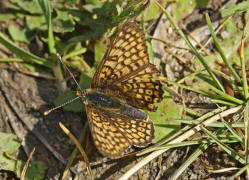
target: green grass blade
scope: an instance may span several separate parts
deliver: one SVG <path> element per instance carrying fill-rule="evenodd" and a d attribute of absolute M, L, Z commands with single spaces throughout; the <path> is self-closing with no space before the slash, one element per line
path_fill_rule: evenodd
<path fill-rule="evenodd" d="M 212 143 L 210 142 L 206 144 L 201 144 L 196 150 L 195 152 L 191 154 L 187 160 L 178 168 L 177 169 L 170 177 L 169 180 L 177 180 L 179 177 L 189 166 L 190 165 L 202 154 L 203 154 L 203 153 Z"/>
<path fill-rule="evenodd" d="M 232 157 L 240 162 L 240 163 L 245 164 L 246 164 L 245 157 L 243 157 L 243 156 L 239 154 L 234 150 L 233 149 L 222 142 L 216 137 L 208 130 L 203 126 L 202 126 L 201 130 L 208 136 L 212 139 L 225 151 Z"/>
<path fill-rule="evenodd" d="M 3 45 L 13 53 L 22 58 L 24 62 L 30 63 L 34 63 L 47 67 L 52 68 L 52 63 L 43 58 L 41 58 L 35 55 L 20 48 L 11 41 L 0 32 L 0 43 Z"/>
<path fill-rule="evenodd" d="M 217 98 L 218 96 L 215 95 L 204 91 L 200 90 L 187 86 L 174 82 L 167 80 L 163 80 L 166 82 L 170 84 L 175 85 L 181 88 L 185 88 L 184 89 L 192 91 L 203 95 L 209 97 Z"/>
<path fill-rule="evenodd" d="M 200 124 L 207 119 L 213 116 L 226 110 L 227 110 L 228 107 L 224 106 L 219 108 L 213 110 L 213 111 L 207 113 L 196 119 L 195 121 L 199 123 L 195 125 L 197 125 Z M 193 127 L 193 126 L 188 125 L 183 128 L 179 130 L 174 134 L 168 138 L 167 138 L 163 140 L 159 143 L 156 145 L 161 145 L 169 142 L 180 136 L 187 131 Z M 150 147 L 146 150 L 149 151 L 149 149 L 153 149 L 155 147 Z"/>
<path fill-rule="evenodd" d="M 237 106 L 237 103 L 234 103 L 222 100 L 218 99 L 213 99 L 211 100 L 218 104 L 222 104 L 228 106 Z"/>
<path fill-rule="evenodd" d="M 140 156 L 157 150 L 168 149 L 180 147 L 192 146 L 194 145 L 207 144 L 211 142 L 211 143 L 215 143 L 215 141 L 213 140 L 201 139 L 203 140 L 188 141 L 184 141 L 180 143 L 169 144 L 157 146 L 156 147 L 148 148 L 145 150 L 141 152 L 136 154 L 138 156 Z M 233 137 L 228 137 L 231 139 L 229 139 L 225 137 L 226 138 L 220 139 L 221 142 L 226 143 L 236 143 L 239 141 Z"/>
<path fill-rule="evenodd" d="M 83 54 L 87 51 L 87 48 L 81 48 L 77 50 L 75 50 L 69 53 L 64 56 L 63 55 L 63 60 L 65 60 L 69 58 L 71 58 L 75 56 L 77 56 Z"/>
<path fill-rule="evenodd" d="M 23 59 L 19 58 L 0 58 L 0 62 L 25 62 Z"/>
<path fill-rule="evenodd" d="M 176 120 L 174 121 L 179 121 L 180 123 L 192 125 L 196 125 L 201 123 L 201 121 L 197 120 Z M 210 127 L 223 128 L 227 126 L 224 123 L 220 122 L 214 122 L 216 123 L 211 123 L 206 126 Z M 244 128 L 244 123 L 242 122 L 235 122 L 230 124 L 229 122 L 229 126 L 233 128 Z"/>
<path fill-rule="evenodd" d="M 241 82 L 241 80 L 239 76 L 228 61 L 223 50 L 220 45 L 218 40 L 216 36 L 213 28 L 212 25 L 211 21 L 207 13 L 206 16 L 206 21 L 209 29 L 211 33 L 211 35 L 214 41 L 214 43 L 219 53 L 220 54 L 223 61 L 226 65 L 226 66 L 234 77 L 238 82 Z"/>
<path fill-rule="evenodd" d="M 197 112 L 194 110 L 190 108 L 185 107 L 187 108 L 185 108 L 186 113 L 192 116 L 198 117 L 202 116 L 202 114 Z"/>
<path fill-rule="evenodd" d="M 231 101 L 238 104 L 242 104 L 245 102 L 241 100 L 227 94 L 220 90 L 216 88 L 210 84 L 206 82 L 206 84 L 209 88 L 215 92 L 220 95 L 220 99 L 225 99 L 229 101 Z"/>
<path fill-rule="evenodd" d="M 196 89 L 197 88 L 194 88 L 180 84 L 176 83 L 171 81 L 165 80 L 167 83 L 172 84 L 185 89 L 188 90 L 201 94 L 214 100 L 224 100 L 224 99 L 235 103 L 236 104 L 241 104 L 245 103 L 243 101 L 236 98 L 225 93 L 211 85 L 212 84 L 206 83 L 206 84 L 208 87 L 218 94 L 220 95 L 215 95 L 211 93 Z"/>
<path fill-rule="evenodd" d="M 249 100 L 246 104 L 245 108 L 244 109 L 244 115 L 245 131 L 245 151 L 246 161 L 248 164 L 248 156 L 249 152 L 248 154 L 249 139 L 248 137 L 249 133 Z"/>
<path fill-rule="evenodd" d="M 247 78 L 246 67 L 244 55 L 244 42 L 246 34 L 246 30 L 248 25 L 248 21 L 247 19 L 246 25 L 245 25 L 241 40 L 240 51 L 240 61 L 241 65 L 242 79 L 243 88 L 244 92 L 244 96 L 247 101 L 248 99 L 248 89 Z"/>
<path fill-rule="evenodd" d="M 242 137 L 236 132 L 238 131 L 235 131 L 231 124 L 226 121 L 225 121 L 223 117 L 221 117 L 221 119 L 225 126 L 234 136 L 235 137 L 241 142 L 244 142 Z"/>
<path fill-rule="evenodd" d="M 51 17 L 51 10 L 50 5 L 48 0 L 39 0 L 39 3 L 43 11 L 43 13 L 45 17 L 48 28 L 48 45 L 50 54 L 54 54 L 55 55 L 56 53 L 54 37 L 53 32 Z"/>
<path fill-rule="evenodd" d="M 238 179 L 235 177 L 238 177 L 243 173 L 249 168 L 249 164 L 247 164 L 242 168 L 235 174 L 230 178 L 233 179 Z"/>
<path fill-rule="evenodd" d="M 51 10 L 50 5 L 48 0 L 39 0 L 39 3 L 42 9 L 44 16 L 45 17 L 48 29 L 48 44 L 49 52 L 53 61 L 56 61 L 57 59 L 56 53 L 57 53 L 56 49 L 55 48 L 55 42 L 53 32 L 52 22 L 51 17 Z M 58 63 L 56 63 L 53 67 L 53 72 L 56 78 L 59 82 L 62 82 L 64 79 L 64 77 L 62 72 L 61 65 Z"/>

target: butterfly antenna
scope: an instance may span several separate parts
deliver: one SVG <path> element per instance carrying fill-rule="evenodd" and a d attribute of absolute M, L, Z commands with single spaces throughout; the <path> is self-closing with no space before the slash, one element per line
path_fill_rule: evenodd
<path fill-rule="evenodd" d="M 80 91 L 80 92 L 78 91 L 76 91 L 76 93 L 77 97 L 66 102 L 58 106 L 44 112 L 44 113 L 42 114 L 47 115 L 53 111 L 62 107 L 73 102 L 74 101 L 82 97 L 83 99 L 83 96 L 81 96 L 81 92 L 85 93 L 85 91 L 83 91 L 76 80 L 74 76 L 67 66 L 62 60 L 61 56 L 57 53 L 56 55 L 58 59 L 66 69 L 70 75 L 73 79 Z"/>
<path fill-rule="evenodd" d="M 71 103 L 81 97 L 79 96 L 77 96 L 77 97 L 66 102 L 58 106 L 44 112 L 44 113 L 42 114 L 47 115 L 53 111 L 66 105 Z"/>
<path fill-rule="evenodd" d="M 56 55 L 59 60 L 66 69 L 70 75 L 73 79 L 80 91 L 83 91 L 76 80 L 74 76 L 67 66 L 62 60 L 61 56 L 57 53 Z"/>

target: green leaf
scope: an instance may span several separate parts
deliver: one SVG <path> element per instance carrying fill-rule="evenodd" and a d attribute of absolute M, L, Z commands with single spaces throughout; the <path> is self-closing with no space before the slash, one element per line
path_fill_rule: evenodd
<path fill-rule="evenodd" d="M 212 69 L 218 68 L 221 66 L 218 66 L 216 62 L 222 63 L 222 60 L 219 55 L 215 54 L 211 54 L 207 56 L 203 56 L 204 59 L 207 65 Z M 193 60 L 194 66 L 196 71 L 200 71 L 203 70 L 203 66 L 201 62 L 199 61 L 197 57 L 196 56 Z M 204 73 L 201 74 L 207 74 L 208 76 L 208 74 L 204 72 Z"/>
<path fill-rule="evenodd" d="M 90 79 L 92 78 L 86 75 L 87 74 L 82 73 L 80 77 L 80 81 L 79 84 L 82 90 L 83 89 L 89 89 L 91 84 L 92 79 Z"/>
<path fill-rule="evenodd" d="M 84 111 L 85 107 L 83 103 L 78 99 L 64 106 L 63 109 L 67 111 L 76 112 L 80 112 Z M 68 102 L 73 99 L 76 98 L 76 91 L 70 91 L 65 94 L 57 98 L 54 102 L 55 106 L 58 106 L 64 103 Z M 80 80 L 79 85 L 82 90 L 84 89 L 88 89 L 90 86 L 91 82 L 91 78 L 85 74 L 83 74 L 80 76 Z"/>
<path fill-rule="evenodd" d="M 25 175 L 25 180 L 40 180 L 40 179 L 42 180 L 44 178 L 45 172 L 44 166 L 42 162 L 31 162 L 29 165 Z M 23 167 L 24 163 L 20 163 L 21 167 Z"/>
<path fill-rule="evenodd" d="M 11 154 L 17 151 L 21 144 L 21 141 L 16 135 L 5 133 L 0 132 L 0 152 L 6 152 L 10 154 Z"/>
<path fill-rule="evenodd" d="M 17 26 L 13 25 L 10 25 L 8 28 L 9 33 L 13 40 L 22 42 L 29 43 L 34 37 L 34 35 L 32 35 L 32 32 L 25 28 L 22 30 L 20 30 Z"/>
<path fill-rule="evenodd" d="M 57 9 L 55 10 L 57 13 L 57 17 L 51 21 L 53 21 L 53 28 L 54 32 L 60 33 L 71 32 L 75 29 L 75 23 L 72 16 L 71 15 L 70 16 L 68 11 L 65 11 Z"/>
<path fill-rule="evenodd" d="M 81 33 L 77 35 L 70 40 L 69 39 L 70 44 L 72 42 L 79 41 L 83 41 L 91 39 L 98 39 L 107 31 L 107 27 L 110 25 L 112 25 L 111 16 L 107 16 L 107 12 L 106 10 L 105 14 L 97 14 L 102 12 L 91 13 L 91 12 L 76 10 L 78 9 L 67 9 L 68 13 L 77 21 L 77 23 L 83 26 L 82 31 L 79 32 Z"/>
<path fill-rule="evenodd" d="M 75 53 L 75 54 L 77 53 L 84 52 L 84 50 L 85 48 L 80 49 L 82 50 L 71 52 L 73 53 L 70 53 L 66 56 L 65 56 L 62 58 L 66 60 L 64 61 L 68 66 L 73 68 L 80 72 L 85 73 L 91 73 L 92 70 L 82 57 L 77 56 L 77 55 L 70 58 L 69 57 Z M 63 58 L 66 57 L 68 58 Z"/>
<path fill-rule="evenodd" d="M 221 14 L 223 18 L 226 17 L 230 16 L 238 12 L 242 12 L 248 10 L 249 8 L 249 2 L 247 1 L 243 1 L 245 2 L 242 2 L 238 4 L 232 4 L 227 8 L 223 10 L 222 10 Z"/>
<path fill-rule="evenodd" d="M 39 4 L 40 4 L 40 8 L 42 9 L 43 14 L 45 17 L 46 23 L 48 27 L 48 41 L 49 53 L 52 54 L 56 54 L 55 43 L 53 31 L 52 20 L 51 20 L 52 18 L 50 5 L 50 1 L 46 0 L 38 0 Z"/>
<path fill-rule="evenodd" d="M 23 17 L 24 15 L 20 13 L 2 13 L 1 11 L 0 18 L 0 22 L 6 22 L 12 19 L 15 19 L 19 17 Z"/>
<path fill-rule="evenodd" d="M 229 33 L 233 33 L 237 33 L 240 34 L 240 38 L 241 38 L 241 34 L 240 30 L 241 31 L 239 27 L 238 28 L 236 24 L 237 24 L 233 18 L 231 18 L 227 20 L 222 29 L 223 34 L 224 33 L 228 33 L 230 34 L 228 35 L 232 36 L 234 35 Z M 222 37 L 225 38 L 227 37 Z"/>
<path fill-rule="evenodd" d="M 74 91 L 70 91 L 65 94 L 62 94 L 64 95 L 57 97 L 59 98 L 56 98 L 54 102 L 55 106 L 59 106 L 65 103 L 70 101 L 75 98 L 76 98 L 76 92 Z M 84 110 L 84 104 L 78 99 L 64 106 L 63 107 L 64 110 L 67 111 L 76 112 L 80 112 Z"/>
<path fill-rule="evenodd" d="M 101 2 L 98 0 L 86 0 L 86 2 L 85 0 L 86 4 L 99 4 Z"/>
<path fill-rule="evenodd" d="M 15 6 L 20 10 L 22 10 L 30 14 L 41 14 L 42 12 L 42 11 L 39 5 L 37 0 L 33 0 L 31 1 L 12 1 L 13 3 L 11 4 Z"/>
<path fill-rule="evenodd" d="M 208 4 L 209 0 L 196 0 L 196 3 L 197 5 L 203 7 L 201 8 L 205 8 Z"/>
<path fill-rule="evenodd" d="M 172 99 L 168 98 L 164 98 L 162 102 L 159 104 L 158 105 L 158 110 L 155 112 L 148 112 L 150 111 L 145 112 L 149 115 L 151 121 L 152 120 L 154 122 L 155 128 L 155 137 L 153 141 L 155 143 L 168 136 L 172 133 L 179 129 L 180 129 L 180 124 L 178 121 L 174 121 L 174 119 L 181 119 L 182 111 L 183 109 L 181 105 L 177 105 Z"/>
<path fill-rule="evenodd" d="M 47 30 L 46 21 L 44 17 L 45 16 L 31 16 L 27 15 L 26 17 L 25 15 L 25 19 L 27 27 L 31 30 L 36 29 L 43 30 Z"/>
<path fill-rule="evenodd" d="M 154 1 L 151 1 L 148 7 L 145 9 L 144 14 L 144 20 L 147 21 L 152 19 L 156 19 L 161 15 L 160 10 L 160 9 Z M 167 1 L 168 0 L 161 0 L 160 3 L 162 6 L 166 6 L 165 5 Z"/>
<path fill-rule="evenodd" d="M 95 63 L 96 62 L 100 62 L 102 59 L 106 50 L 105 47 L 104 43 L 101 41 L 95 41 L 94 48 Z"/>
<path fill-rule="evenodd" d="M 113 19 L 114 22 L 119 23 L 125 20 L 132 19 L 130 18 L 136 17 L 142 12 L 145 10 L 148 4 L 148 1 L 146 0 L 135 1 L 133 0 L 128 0 L 122 11 L 119 16 L 114 16 Z"/>
<path fill-rule="evenodd" d="M 17 177 L 20 177 L 22 171 L 25 164 L 25 162 L 20 161 L 9 155 L 15 153 L 21 145 L 21 141 L 16 135 L 5 133 L 0 132 L 0 170 L 4 170 L 11 171 L 16 174 Z M 34 180 L 34 179 L 38 180 L 43 179 L 45 173 L 43 164 L 40 162 L 30 162 L 25 175 L 25 179 L 28 180 Z"/>
<path fill-rule="evenodd" d="M 173 18 L 177 21 L 181 19 L 192 12 L 194 9 L 196 5 L 196 2 L 191 0 L 179 0 L 177 1 L 175 2 L 177 3 L 172 4 L 172 12 Z"/>
<path fill-rule="evenodd" d="M 15 173 L 17 177 L 20 177 L 22 171 L 25 164 L 26 163 L 18 160 L 17 160 L 13 157 L 5 153 L 1 152 L 0 153 L 0 170 L 4 170 L 11 171 Z M 45 174 L 44 166 L 42 162 L 30 162 L 25 175 L 25 180 L 40 180 L 44 178 L 44 172 Z"/>

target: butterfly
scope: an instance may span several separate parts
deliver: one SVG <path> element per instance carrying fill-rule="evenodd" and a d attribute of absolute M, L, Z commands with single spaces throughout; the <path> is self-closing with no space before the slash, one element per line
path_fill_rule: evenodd
<path fill-rule="evenodd" d="M 77 94 L 85 104 L 86 112 L 94 143 L 100 153 L 107 156 L 114 157 L 122 155 L 132 145 L 139 147 L 143 147 L 151 143 L 154 136 L 154 126 L 152 121 L 148 120 L 148 116 L 139 109 L 146 109 L 150 111 L 156 111 L 157 107 L 153 104 L 161 101 L 163 95 L 162 86 L 158 78 L 160 74 L 155 65 L 150 63 L 145 40 L 145 35 L 137 22 L 129 21 L 118 30 L 113 39 L 102 60 L 99 64 L 92 80 L 90 89 L 81 91 Z"/>

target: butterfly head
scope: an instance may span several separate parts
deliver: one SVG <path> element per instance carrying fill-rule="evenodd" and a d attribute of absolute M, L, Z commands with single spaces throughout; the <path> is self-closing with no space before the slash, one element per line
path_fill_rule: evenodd
<path fill-rule="evenodd" d="M 87 99 L 87 90 L 77 90 L 76 92 L 76 96 L 80 98 L 81 99 L 83 103 L 85 103 Z"/>

